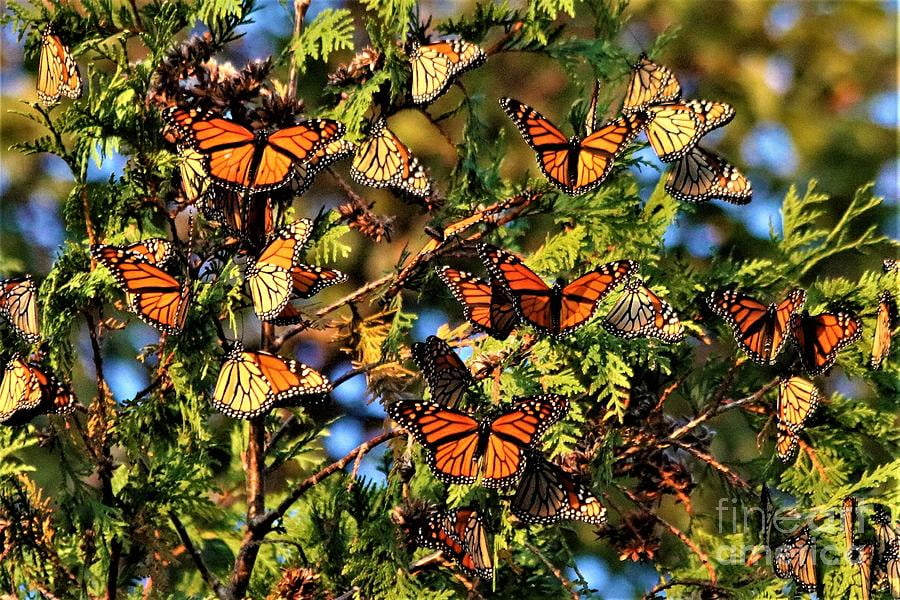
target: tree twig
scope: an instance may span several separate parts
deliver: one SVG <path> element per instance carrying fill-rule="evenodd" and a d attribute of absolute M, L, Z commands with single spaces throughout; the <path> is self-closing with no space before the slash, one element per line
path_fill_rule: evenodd
<path fill-rule="evenodd" d="M 678 439 L 694 429 L 701 424 L 713 417 L 730 410 L 758 400 L 779 382 L 779 378 L 776 377 L 765 384 L 758 390 L 752 394 L 740 399 L 722 403 L 716 401 L 712 402 L 698 415 L 674 431 L 669 435 L 668 439 L 673 441 Z"/>
<path fill-rule="evenodd" d="M 218 596 L 222 598 L 226 592 L 225 588 L 214 574 L 210 571 L 198 549 L 194 545 L 185 527 L 178 517 L 174 513 L 170 513 L 170 518 L 174 527 L 187 551 L 193 560 L 201 577 L 214 592 Z"/>
<path fill-rule="evenodd" d="M 713 591 L 722 589 L 706 580 L 688 579 L 671 579 L 670 581 L 661 583 L 655 586 L 643 596 L 643 600 L 652 600 L 658 597 L 655 595 L 662 591 L 678 586 L 697 587 Z"/>
<path fill-rule="evenodd" d="M 298 43 L 302 30 L 305 15 L 311 4 L 311 0 L 294 0 L 294 22 L 291 43 L 293 45 Z M 290 98 L 295 98 L 297 91 L 297 85 L 298 67 L 295 52 L 292 56 L 289 74 L 289 79 L 287 93 Z"/>
<path fill-rule="evenodd" d="M 332 463 L 299 483 L 277 507 L 267 512 L 259 518 L 250 523 L 250 530 L 255 531 L 257 536 L 261 538 L 270 530 L 275 521 L 283 516 L 292 505 L 309 489 L 331 475 L 343 469 L 359 456 L 367 453 L 379 445 L 389 440 L 406 434 L 404 429 L 396 429 L 377 436 L 360 445 L 338 461 Z"/>
<path fill-rule="evenodd" d="M 580 600 L 580 596 L 571 583 L 561 570 L 559 569 L 540 552 L 540 550 L 529 542 L 525 541 L 524 545 L 532 552 L 543 562 L 556 578 L 569 593 L 573 600 Z"/>

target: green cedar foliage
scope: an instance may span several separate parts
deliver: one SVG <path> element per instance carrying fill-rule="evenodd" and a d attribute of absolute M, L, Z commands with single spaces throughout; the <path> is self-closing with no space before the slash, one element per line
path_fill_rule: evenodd
<path fill-rule="evenodd" d="M 477 487 L 444 486 L 429 473 L 420 448 L 395 438 L 381 462 L 389 482 L 385 489 L 353 477 L 354 460 L 307 488 L 263 536 L 246 595 L 258 599 L 307 581 L 311 598 L 358 597 L 392 599 L 465 597 L 467 580 L 440 561 L 408 569 L 432 551 L 414 549 L 403 532 L 403 507 L 422 501 L 438 504 L 480 503 L 493 535 L 496 578 L 479 584 L 485 597 L 553 597 L 590 592 L 579 573 L 571 582 L 564 576 L 576 553 L 597 550 L 610 560 L 642 551 L 663 579 L 706 580 L 714 570 L 719 587 L 743 598 L 776 598 L 784 586 L 764 561 L 724 560 L 731 548 L 752 549 L 760 542 L 755 528 L 717 529 L 715 499 L 732 497 L 753 508 L 763 482 L 777 488 L 802 511 L 832 512 L 849 493 L 900 506 L 897 413 L 900 384 L 896 346 L 881 372 L 867 368 L 875 305 L 881 289 L 897 289 L 896 275 L 812 276 L 823 261 L 846 252 L 882 253 L 886 239 L 859 221 L 882 202 L 865 187 L 828 227 L 829 197 L 811 183 L 803 193 L 792 187 L 782 204 L 782 224 L 744 260 L 722 255 L 703 268 L 663 246 L 663 235 L 686 215 L 707 208 L 678 204 L 659 184 L 645 202 L 628 167 L 639 163 L 631 154 L 621 158 L 609 180 L 594 192 L 573 199 L 558 192 L 542 178 L 503 177 L 501 160 L 522 142 L 510 126 L 497 130 L 496 101 L 472 85 L 451 94 L 455 107 L 432 120 L 460 122 L 454 167 L 437 181 L 445 205 L 431 217 L 439 225 L 517 195 L 531 198 L 524 215 L 487 234 L 492 242 L 521 253 L 541 277 L 574 276 L 616 258 L 639 260 L 643 279 L 677 309 L 690 339 L 673 347 L 648 339 L 625 341 L 607 334 L 597 320 L 560 342 L 535 338 L 523 329 L 504 342 L 477 336 L 468 325 L 442 327 L 441 334 L 472 348 L 471 368 L 487 370 L 474 395 L 480 408 L 514 395 L 556 392 L 572 399 L 570 415 L 545 435 L 544 450 L 582 469 L 610 509 L 611 526 L 598 531 L 572 524 L 526 528 L 510 520 L 503 495 Z M 121 597 L 234 598 L 232 569 L 246 546 L 248 425 L 214 413 L 207 400 L 224 352 L 214 321 L 220 321 L 231 337 L 241 337 L 248 311 L 237 264 L 229 259 L 215 284 L 197 284 L 185 332 L 141 349 L 151 385 L 132 398 L 111 398 L 93 383 L 79 387 L 83 409 L 67 419 L 41 418 L 25 428 L 0 428 L 0 590 L 62 598 L 101 597 L 113 584 Z M 26 62 L 36 64 L 41 28 L 52 20 L 83 68 L 84 95 L 50 110 L 27 103 L 13 112 L 38 124 L 45 133 L 14 145 L 24 153 L 54 153 L 70 168 L 73 185 L 60 210 L 68 234 L 40 288 L 45 362 L 64 379 L 77 378 L 85 326 L 99 332 L 101 354 L 109 349 L 123 320 L 121 293 L 105 269 L 90 269 L 89 236 L 114 245 L 156 236 L 173 237 L 178 163 L 172 147 L 160 134 L 163 66 L 181 53 L 202 62 L 240 39 L 256 8 L 250 0 L 214 0 L 137 3 L 45 2 L 12 3 L 3 17 L 24 40 Z M 739 286 L 769 299 L 796 285 L 808 289 L 811 313 L 839 305 L 856 311 L 865 321 L 863 340 L 840 354 L 838 367 L 858 384 L 858 398 L 833 392 L 802 435 L 807 448 L 790 468 L 773 458 L 771 420 L 775 390 L 764 387 L 776 373 L 742 360 L 726 325 L 703 307 L 701 299 L 720 286 Z M 426 18 L 412 0 L 365 0 L 359 9 L 324 9 L 307 21 L 276 60 L 249 69 L 244 80 L 284 91 L 289 67 L 306 77 L 369 46 L 375 58 L 358 73 L 332 80 L 319 96 L 305 98 L 308 114 L 336 118 L 347 124 L 348 140 L 362 140 L 367 117 L 406 108 L 409 73 L 402 43 L 408 36 L 423 37 Z M 584 95 L 567 116 L 577 132 L 583 129 L 590 89 L 601 80 L 600 113 L 613 114 L 632 57 L 613 42 L 628 17 L 625 2 L 532 0 L 521 6 L 483 0 L 467 11 L 430 24 L 431 31 L 458 35 L 501 54 L 555 61 Z M 410 334 L 421 301 L 449 296 L 430 268 L 410 282 L 411 292 L 389 296 L 376 284 L 348 311 L 307 315 L 329 351 L 365 370 L 371 400 L 423 393 L 420 375 L 409 367 Z M 304 480 L 329 465 L 322 443 L 338 415 L 333 408 L 274 412 L 263 421 L 268 438 L 266 508 L 278 506 Z M 352 261 L 367 240 L 347 234 L 356 224 L 332 209 L 321 216 L 307 259 L 314 264 Z M 854 586 L 855 571 L 846 562 L 823 570 L 827 597 L 844 597 Z M 710 443 L 712 429 L 763 432 L 759 451 Z M 86 181 L 89 161 L 101 161 L 115 152 L 129 158 L 123 171 L 102 182 Z M 224 234 L 198 217 L 192 251 L 205 257 L 224 241 Z M 686 432 L 685 423 L 713 406 L 754 395 L 751 411 L 729 410 Z M 4 329 L 1 359 L 29 350 Z M 822 543 L 840 544 L 841 531 L 829 520 L 816 532 Z M 200 44 L 179 44 L 199 21 L 211 34 Z M 39 490 L 32 477 L 49 464 L 51 485 Z M 239 102 L 262 103 L 258 87 L 247 85 Z M 2 257 L 3 268 L 23 269 L 22 261 Z M 445 304 L 457 325 L 459 307 Z M 183 234 L 177 249 L 188 252 Z M 200 573 L 197 556 L 211 575 Z"/>

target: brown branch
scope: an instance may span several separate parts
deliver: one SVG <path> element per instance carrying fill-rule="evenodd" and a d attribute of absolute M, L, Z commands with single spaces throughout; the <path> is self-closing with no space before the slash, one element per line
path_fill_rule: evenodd
<path fill-rule="evenodd" d="M 85 227 L 90 245 L 93 246 L 97 244 L 97 240 L 92 221 L 87 190 L 86 186 L 82 184 L 81 195 L 83 214 L 85 222 Z M 91 265 L 92 271 L 96 266 L 96 261 L 91 255 Z"/>
<path fill-rule="evenodd" d="M 666 528 L 674 535 L 680 539 L 700 560 L 706 569 L 712 585 L 717 584 L 717 576 L 707 554 L 692 540 L 682 531 L 652 511 L 646 508 L 630 490 L 619 485 L 615 486 L 653 519 Z"/>
<path fill-rule="evenodd" d="M 302 31 L 303 22 L 307 11 L 311 5 L 311 0 L 294 0 L 294 23 L 291 44 L 293 45 L 297 44 Z M 287 92 L 288 97 L 295 98 L 297 91 L 297 82 L 298 70 L 295 52 L 292 57 L 291 62 Z"/>
<path fill-rule="evenodd" d="M 714 469 L 723 474 L 733 485 L 746 489 L 751 489 L 750 484 L 739 475 L 721 463 L 711 455 L 683 442 L 675 441 L 674 444 L 679 447 L 690 453 L 698 459 L 704 462 Z"/>
<path fill-rule="evenodd" d="M 708 581 L 693 579 L 672 579 L 672 580 L 658 584 L 646 593 L 643 597 L 644 600 L 652 600 L 658 597 L 655 595 L 660 592 L 674 587 L 681 586 L 697 587 L 712 591 L 722 590 L 717 586 Z"/>
<path fill-rule="evenodd" d="M 299 483 L 275 509 L 270 510 L 251 522 L 249 530 L 256 533 L 256 537 L 261 538 L 270 530 L 275 521 L 283 516 L 287 511 L 306 491 L 331 475 L 341 470 L 360 456 L 367 453 L 379 445 L 389 440 L 407 434 L 404 429 L 395 429 L 375 437 L 360 445 L 338 461 L 332 463 Z"/>
<path fill-rule="evenodd" d="M 823 481 L 827 482 L 830 481 L 826 469 L 818 459 L 816 455 L 815 449 L 810 446 L 807 442 L 797 435 L 795 438 L 799 446 L 808 456 L 813 466 L 819 474 Z"/>
<path fill-rule="evenodd" d="M 669 435 L 668 440 L 672 441 L 676 440 L 694 429 L 698 426 L 711 418 L 730 410 L 753 402 L 759 399 L 773 387 L 778 384 L 780 378 L 776 377 L 765 384 L 758 390 L 752 394 L 743 398 L 723 403 L 715 400 L 708 405 L 699 415 L 674 431 Z"/>
<path fill-rule="evenodd" d="M 315 313 L 315 318 L 321 318 L 343 306 L 357 301 L 362 297 L 374 290 L 389 282 L 393 276 L 389 274 L 370 282 L 350 294 L 328 306 L 321 309 Z M 287 341 L 309 328 L 313 324 L 310 322 L 305 322 L 298 325 L 279 336 L 274 340 L 271 346 L 273 352 L 277 351 Z"/>
<path fill-rule="evenodd" d="M 178 517 L 174 513 L 170 513 L 170 518 L 174 527 L 187 551 L 193 560 L 201 577 L 214 592 L 218 596 L 221 598 L 225 597 L 226 589 L 214 574 L 210 571 L 203 558 L 201 553 L 194 545 L 185 527 Z"/>
<path fill-rule="evenodd" d="M 540 550 L 527 541 L 523 544 L 542 561 L 562 585 L 569 593 L 573 600 L 580 600 L 580 596 L 577 591 L 573 588 L 572 583 L 565 576 L 562 571 L 552 564 L 540 551 Z"/>
<path fill-rule="evenodd" d="M 489 48 L 484 51 L 489 56 L 493 55 L 502 51 L 505 49 L 505 45 L 523 28 L 524 22 L 518 21 L 511 25 L 508 31 Z"/>
<path fill-rule="evenodd" d="M 451 236 L 446 239 L 434 250 L 417 254 L 399 271 L 386 291 L 384 295 L 385 300 L 393 297 L 402 290 L 409 278 L 434 259 L 445 254 L 455 247 L 451 242 L 457 241 L 461 245 L 469 245 L 484 238 L 488 231 L 500 228 L 522 216 L 532 204 L 543 196 L 544 192 L 527 190 L 522 193 L 481 210 L 482 213 L 492 214 L 501 211 L 507 211 L 495 220 L 487 222 L 488 226 L 485 230 L 477 232 L 470 236 L 463 239 L 458 235 Z"/>

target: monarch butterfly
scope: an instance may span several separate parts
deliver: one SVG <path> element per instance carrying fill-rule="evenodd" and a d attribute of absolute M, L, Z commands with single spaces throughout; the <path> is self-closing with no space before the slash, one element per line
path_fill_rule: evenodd
<path fill-rule="evenodd" d="M 327 119 L 311 119 L 294 126 L 273 131 L 265 129 L 253 131 L 233 121 L 194 109 L 188 110 L 177 107 L 170 107 L 163 112 L 163 118 L 183 136 L 183 140 L 204 156 L 206 172 L 222 186 L 232 190 L 251 194 L 277 189 L 287 183 L 294 175 L 294 164 L 308 160 L 322 146 L 341 137 L 345 129 L 341 123 Z"/>
<path fill-rule="evenodd" d="M 879 556 L 883 556 L 886 552 L 891 543 L 899 539 L 897 530 L 892 522 L 892 515 L 890 510 L 884 504 L 875 504 L 873 507 L 872 521 L 875 525 L 875 532 L 876 546 Z"/>
<path fill-rule="evenodd" d="M 651 146 L 661 160 L 669 162 L 682 158 L 694 147 L 701 138 L 711 131 L 723 126 L 732 120 L 735 114 L 734 108 L 727 104 L 703 100 L 692 100 L 653 105 L 646 110 L 648 118 L 645 133 Z"/>
<path fill-rule="evenodd" d="M 885 290 L 881 294 L 877 311 L 873 345 L 871 356 L 870 365 L 872 369 L 879 369 L 886 358 L 889 355 L 893 328 L 897 321 L 897 308 L 893 297 L 891 293 Z"/>
<path fill-rule="evenodd" d="M 643 113 L 635 113 L 607 123 L 583 139 L 576 136 L 567 139 L 559 129 L 534 109 L 512 98 L 500 98 L 500 105 L 516 125 L 526 142 L 535 152 L 538 164 L 545 176 L 557 187 L 567 194 L 574 196 L 583 194 L 599 186 L 609 174 L 615 160 L 647 123 L 648 117 Z"/>
<path fill-rule="evenodd" d="M 895 259 L 884 259 L 882 263 L 882 268 L 885 273 L 889 273 L 893 272 L 895 273 L 900 272 L 900 263 Z"/>
<path fill-rule="evenodd" d="M 151 263 L 158 266 L 162 266 L 169 262 L 174 256 L 174 246 L 172 242 L 163 238 L 150 238 L 121 247 L 124 252 L 137 254 L 142 258 Z"/>
<path fill-rule="evenodd" d="M 628 259 L 604 264 L 566 285 L 562 280 L 558 280 L 551 288 L 517 257 L 499 248 L 485 244 L 479 244 L 479 254 L 493 277 L 504 285 L 521 319 L 532 325 L 540 332 L 555 338 L 567 335 L 585 324 L 595 313 L 601 300 L 636 269 L 639 264 Z"/>
<path fill-rule="evenodd" d="M 791 316 L 805 304 L 806 292 L 799 288 L 791 291 L 782 303 L 766 306 L 755 299 L 736 290 L 719 290 L 712 293 L 707 302 L 712 311 L 726 320 L 732 328 L 735 340 L 754 362 L 765 365 L 774 363 L 786 340 Z"/>
<path fill-rule="evenodd" d="M 463 307 L 465 318 L 479 329 L 500 340 L 505 340 L 516 326 L 519 319 L 512 301 L 502 285 L 493 280 L 489 282 L 476 277 L 470 273 L 444 266 L 438 272 L 439 277 L 450 289 L 455 298 Z"/>
<path fill-rule="evenodd" d="M 276 316 L 265 320 L 275 325 L 286 325 L 298 323 L 303 320 L 303 314 L 289 302 L 298 299 L 308 299 L 326 287 L 347 281 L 347 275 L 339 271 L 327 268 L 300 264 L 293 266 L 290 270 L 292 285 L 289 301 Z"/>
<path fill-rule="evenodd" d="M 433 402 L 452 407 L 456 407 L 465 395 L 468 389 L 474 385 L 475 381 L 470 371 L 465 364 L 447 343 L 439 337 L 429 336 L 424 343 L 416 343 L 412 345 L 412 356 L 417 366 L 424 376 L 430 390 Z"/>
<path fill-rule="evenodd" d="M 419 443 L 425 447 L 429 465 L 437 477 L 446 483 L 457 484 L 472 484 L 481 472 L 484 487 L 495 488 L 506 487 L 519 478 L 526 463 L 525 449 L 536 445 L 545 431 L 568 412 L 568 400 L 558 395 L 547 394 L 517 399 L 486 420 L 478 421 L 471 414 L 452 409 L 440 404 L 416 401 L 399 401 L 389 407 L 388 412 L 392 419 L 410 431 Z"/>
<path fill-rule="evenodd" d="M 875 552 L 874 545 L 870 544 L 863 544 L 850 547 L 850 559 L 851 563 L 856 564 L 860 574 L 860 592 L 863 600 L 869 600 L 873 586 L 873 569 L 875 566 Z"/>
<path fill-rule="evenodd" d="M 799 590 L 808 593 L 815 592 L 818 586 L 817 582 L 815 558 L 816 553 L 815 546 L 815 540 L 811 537 L 809 527 L 803 526 L 775 549 L 774 562 L 775 575 L 783 579 L 791 579 L 796 583 Z"/>
<path fill-rule="evenodd" d="M 179 146 L 178 155 L 180 160 L 179 169 L 183 197 L 187 203 L 192 204 L 204 196 L 208 189 L 210 182 L 206 169 L 204 155 L 189 146 Z"/>
<path fill-rule="evenodd" d="M 312 222 L 307 219 L 300 219 L 281 228 L 271 236 L 267 244 L 255 259 L 250 260 L 246 273 L 246 279 L 257 315 L 264 320 L 276 317 L 288 303 L 293 285 L 292 271 L 312 231 Z"/>
<path fill-rule="evenodd" d="M 681 97 L 681 90 L 679 82 L 673 72 L 666 67 L 653 62 L 645 54 L 641 54 L 638 62 L 633 66 L 627 90 L 623 101 L 622 112 L 627 114 L 642 111 L 655 104 L 675 101 Z"/>
<path fill-rule="evenodd" d="M 30 274 L 0 281 L 0 315 L 8 321 L 19 335 L 29 343 L 37 343 L 40 339 L 40 331 L 37 298 L 37 287 Z"/>
<path fill-rule="evenodd" d="M 448 555 L 469 575 L 487 579 L 493 577 L 493 563 L 484 525 L 476 509 L 466 507 L 444 511 L 436 511 L 430 514 L 424 523 L 416 531 L 416 543 L 420 546 L 440 550 Z"/>
<path fill-rule="evenodd" d="M 529 457 L 521 479 L 511 500 L 510 509 L 515 516 L 527 524 L 551 524 L 566 520 L 576 520 L 594 524 L 603 524 L 606 520 L 606 509 L 589 489 L 577 481 L 559 466 L 547 460 L 536 451 L 529 451 Z"/>
<path fill-rule="evenodd" d="M 246 276 L 257 315 L 262 319 L 267 320 L 286 317 L 282 313 L 292 298 L 308 299 L 326 287 L 347 281 L 347 276 L 339 271 L 321 267 L 296 263 L 311 234 L 313 223 L 307 219 L 299 219 L 276 232 L 258 256 L 249 263 Z"/>
<path fill-rule="evenodd" d="M 42 35 L 37 78 L 37 94 L 41 103 L 47 106 L 55 104 L 62 95 L 75 100 L 80 97 L 82 85 L 81 77 L 76 63 L 69 50 L 55 33 L 52 25 L 48 23 Z"/>
<path fill-rule="evenodd" d="M 779 382 L 778 404 L 777 413 L 779 422 L 784 424 L 793 432 L 799 432 L 806 421 L 817 408 L 821 399 L 820 393 L 812 382 L 796 376 L 784 379 Z"/>
<path fill-rule="evenodd" d="M 602 323 L 605 329 L 611 333 L 626 339 L 638 337 L 654 337 L 668 343 L 673 343 L 683 340 L 685 330 L 673 308 L 645 286 L 641 278 L 631 277 L 626 281 L 623 293 Z"/>
<path fill-rule="evenodd" d="M 856 498 L 852 496 L 846 496 L 842 502 L 841 513 L 841 519 L 845 542 L 849 552 L 853 550 L 856 536 L 856 527 L 858 502 Z"/>
<path fill-rule="evenodd" d="M 381 118 L 374 122 L 365 141 L 357 147 L 351 167 L 351 175 L 358 183 L 377 188 L 392 188 L 414 197 L 425 198 L 431 195 L 431 181 L 417 158 L 413 156 L 409 148 L 399 140 L 395 134 L 388 129 L 385 119 Z"/>
<path fill-rule="evenodd" d="M 348 157 L 355 151 L 356 145 L 347 140 L 340 139 L 329 143 L 317 150 L 308 161 L 295 163 L 295 173 L 292 190 L 295 195 L 301 195 L 311 186 L 317 174 L 335 162 Z"/>
<path fill-rule="evenodd" d="M 824 372 L 832 367 L 840 350 L 858 339 L 862 332 L 862 323 L 855 315 L 846 312 L 826 313 L 810 316 L 804 311 L 802 315 L 794 314 L 791 318 L 791 329 L 794 341 L 799 351 L 803 368 L 809 375 L 814 376 Z"/>
<path fill-rule="evenodd" d="M 423 45 L 413 43 L 409 57 L 412 75 L 411 96 L 415 104 L 425 104 L 430 103 L 445 92 L 455 77 L 464 72 L 480 66 L 486 59 L 486 55 L 482 49 L 476 45 L 462 40 L 447 40 Z"/>
<path fill-rule="evenodd" d="M 212 404 L 219 411 L 233 418 L 252 419 L 265 414 L 273 407 L 294 406 L 299 402 L 308 403 L 320 401 L 332 390 L 329 380 L 322 374 L 305 365 L 292 360 L 285 360 L 273 354 L 262 351 L 246 351 L 240 343 L 235 343 L 226 356 L 221 368 L 212 396 Z"/>
<path fill-rule="evenodd" d="M 125 292 L 130 307 L 142 320 L 168 334 L 179 334 L 183 328 L 189 308 L 191 293 L 190 283 L 187 279 L 182 285 L 171 275 L 157 266 L 154 251 L 147 249 L 151 257 L 131 248 L 138 248 L 133 245 L 125 248 L 110 246 L 91 246 L 91 256 L 108 269 Z"/>
<path fill-rule="evenodd" d="M 23 425 L 39 414 L 67 414 L 74 410 L 75 399 L 69 388 L 58 382 L 56 378 L 37 365 L 25 361 L 15 355 L 7 364 L 4 370 L 3 379 L 0 383 L 0 423 L 12 426 Z"/>
<path fill-rule="evenodd" d="M 776 454 L 781 461 L 786 464 L 793 462 L 797 455 L 799 448 L 799 441 L 797 435 L 784 422 L 776 421 Z"/>
<path fill-rule="evenodd" d="M 665 188 L 668 193 L 678 200 L 697 203 L 715 199 L 719 199 L 738 205 L 748 204 L 752 199 L 752 185 L 748 178 L 735 167 L 720 156 L 700 147 L 694 147 L 681 158 L 675 162 L 674 166 L 667 176 Z"/>

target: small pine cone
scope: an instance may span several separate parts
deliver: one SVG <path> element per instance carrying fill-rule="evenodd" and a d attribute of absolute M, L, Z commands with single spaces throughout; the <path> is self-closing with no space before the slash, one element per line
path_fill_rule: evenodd
<path fill-rule="evenodd" d="M 390 241 L 393 227 L 393 217 L 379 215 L 371 211 L 372 204 L 366 205 L 359 200 L 353 199 L 337 207 L 344 219 L 352 229 L 356 229 L 362 234 L 376 242 L 384 240 Z"/>
<path fill-rule="evenodd" d="M 282 574 L 281 579 L 269 593 L 266 600 L 313 600 L 319 596 L 318 586 L 319 574 L 308 568 L 295 568 L 287 568 Z"/>

